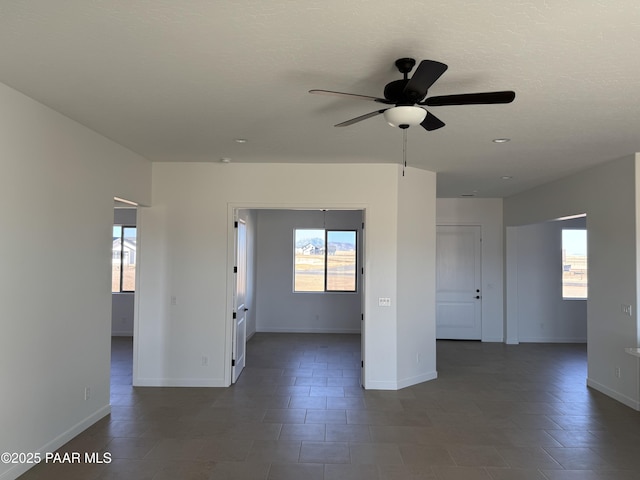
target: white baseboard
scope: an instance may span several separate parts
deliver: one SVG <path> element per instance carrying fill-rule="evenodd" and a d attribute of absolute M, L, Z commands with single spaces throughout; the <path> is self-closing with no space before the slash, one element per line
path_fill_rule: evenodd
<path fill-rule="evenodd" d="M 587 381 L 587 386 L 596 390 L 612 398 L 637 411 L 640 411 L 640 403 L 638 400 L 634 399 L 603 385 L 598 382 L 588 378 Z"/>
<path fill-rule="evenodd" d="M 398 389 L 409 387 L 417 384 L 422 383 L 433 380 L 438 378 L 437 370 L 436 371 L 428 372 L 420 375 L 408 378 L 399 380 L 397 386 L 398 384 Z"/>
<path fill-rule="evenodd" d="M 398 390 L 397 384 L 396 382 L 376 381 L 367 381 L 365 387 L 366 390 Z"/>
<path fill-rule="evenodd" d="M 284 328 L 272 327 L 268 327 L 270 328 L 258 329 L 256 333 L 315 333 L 338 334 L 360 334 L 362 330 L 358 329 L 348 329 L 326 328 L 290 328 L 288 327 Z"/>
<path fill-rule="evenodd" d="M 438 378 L 437 371 L 435 371 L 404 379 L 397 382 L 383 381 L 367 381 L 365 388 L 368 390 L 397 390 L 428 381 L 436 379 Z"/>
<path fill-rule="evenodd" d="M 228 387 L 229 385 L 225 383 L 223 379 L 195 378 L 138 378 L 134 380 L 133 387 Z"/>
<path fill-rule="evenodd" d="M 40 452 L 42 459 L 48 453 L 55 451 L 101 419 L 110 414 L 111 410 L 111 405 L 106 405 L 73 426 L 40 448 L 34 451 Z M 17 464 L 12 468 L 0 475 L 0 480 L 14 480 L 34 466 L 33 464 Z"/>
<path fill-rule="evenodd" d="M 587 337 L 583 338 L 569 337 L 565 338 L 551 337 L 531 337 L 533 338 L 519 337 L 519 343 L 583 343 L 587 344 Z"/>

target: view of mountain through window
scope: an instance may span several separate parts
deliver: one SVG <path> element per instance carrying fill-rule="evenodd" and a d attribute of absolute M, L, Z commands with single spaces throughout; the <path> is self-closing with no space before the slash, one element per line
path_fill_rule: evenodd
<path fill-rule="evenodd" d="M 294 233 L 294 292 L 355 292 L 357 283 L 356 268 L 356 230 L 296 229 Z"/>

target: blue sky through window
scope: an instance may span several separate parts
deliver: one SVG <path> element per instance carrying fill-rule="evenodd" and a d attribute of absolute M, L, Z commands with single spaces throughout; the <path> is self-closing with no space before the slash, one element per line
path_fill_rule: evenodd
<path fill-rule="evenodd" d="M 586 230 L 580 229 L 564 229 L 562 232 L 562 242 L 563 248 L 568 255 L 587 255 L 587 234 Z"/>

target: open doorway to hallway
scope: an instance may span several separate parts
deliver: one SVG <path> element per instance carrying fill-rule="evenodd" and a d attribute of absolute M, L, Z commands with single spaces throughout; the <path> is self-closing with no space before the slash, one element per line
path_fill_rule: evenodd
<path fill-rule="evenodd" d="M 114 208 L 112 258 L 111 266 L 112 308 L 111 334 L 112 352 L 111 373 L 112 393 L 114 390 L 113 385 L 132 385 L 132 367 L 136 278 L 136 270 L 138 250 L 137 233 L 137 206 L 122 199 L 114 199 Z"/>
<path fill-rule="evenodd" d="M 344 335 L 356 335 L 360 343 L 362 336 L 364 290 L 362 268 L 364 263 L 363 210 L 267 208 L 236 209 L 232 211 L 235 223 L 244 225 L 246 240 L 246 283 L 242 302 L 247 310 L 244 323 L 248 342 L 257 333 Z M 231 327 L 234 333 L 229 340 L 233 350 L 240 351 L 235 333 L 241 329 Z M 235 248 L 230 260 L 237 261 Z M 235 296 L 232 301 L 237 320 Z M 236 283 L 235 276 L 231 282 Z"/>
<path fill-rule="evenodd" d="M 577 290 L 577 286 L 586 286 L 587 264 L 587 255 L 586 246 L 563 245 L 563 230 L 586 230 L 587 216 L 581 216 L 576 218 L 555 220 L 536 224 L 508 228 L 507 247 L 507 343 L 587 343 L 587 307 L 586 288 Z"/>

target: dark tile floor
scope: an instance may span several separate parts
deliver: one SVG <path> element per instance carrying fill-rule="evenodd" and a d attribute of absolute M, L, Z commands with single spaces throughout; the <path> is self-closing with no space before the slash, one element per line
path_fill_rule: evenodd
<path fill-rule="evenodd" d="M 230 388 L 131 388 L 131 339 L 113 339 L 112 391 L 112 414 L 71 441 L 59 451 L 109 452 L 114 459 L 109 465 L 39 465 L 20 478 L 27 479 L 140 479 L 381 480 L 627 480 L 640 478 L 640 413 L 585 387 L 586 353 L 585 345 L 529 344 L 514 346 L 474 342 L 437 342 L 438 379 L 398 391 L 364 391 L 359 386 L 360 336 L 352 335 L 255 334 L 247 346 L 247 366 L 236 385 Z"/>

